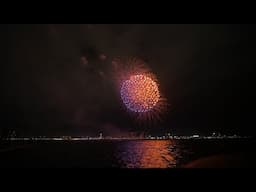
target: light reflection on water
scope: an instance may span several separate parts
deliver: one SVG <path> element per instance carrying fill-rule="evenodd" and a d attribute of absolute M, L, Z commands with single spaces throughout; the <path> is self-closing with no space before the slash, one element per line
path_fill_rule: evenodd
<path fill-rule="evenodd" d="M 17 141 L 11 142 L 0 142 L 0 167 L 48 167 L 70 167 L 93 168 L 107 168 L 111 167 L 116 168 L 171 168 L 175 167 L 179 168 L 188 167 L 210 167 L 215 166 L 230 167 L 255 167 L 255 156 L 254 152 L 255 140 L 199 140 L 194 140 L 109 140 L 87 141 L 71 141 L 73 142 L 55 141 L 34 142 L 28 141 L 23 142 Z"/>
<path fill-rule="evenodd" d="M 141 141 L 125 142 L 120 145 L 119 144 L 118 151 L 116 154 L 118 160 L 122 167 L 131 168 L 165 168 L 176 167 L 178 158 L 180 156 L 175 143 L 174 141 L 166 140 L 160 140 L 158 141 Z"/>

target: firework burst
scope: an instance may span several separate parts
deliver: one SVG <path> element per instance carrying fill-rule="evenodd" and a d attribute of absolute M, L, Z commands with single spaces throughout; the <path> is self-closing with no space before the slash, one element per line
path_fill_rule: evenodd
<path fill-rule="evenodd" d="M 132 75 L 129 80 L 125 80 L 122 84 L 120 92 L 122 101 L 126 106 L 128 109 L 134 112 L 140 113 L 144 112 L 148 112 L 153 109 L 159 100 L 160 96 L 156 82 L 144 75 Z"/>
<path fill-rule="evenodd" d="M 128 112 L 141 122 L 154 122 L 161 121 L 161 116 L 165 110 L 167 105 L 166 99 L 164 98 L 159 89 L 159 84 L 156 77 L 149 69 L 143 61 L 138 59 L 131 59 L 125 60 L 117 59 L 112 62 L 115 69 L 115 74 L 118 94 L 120 95 L 120 99 Z"/>

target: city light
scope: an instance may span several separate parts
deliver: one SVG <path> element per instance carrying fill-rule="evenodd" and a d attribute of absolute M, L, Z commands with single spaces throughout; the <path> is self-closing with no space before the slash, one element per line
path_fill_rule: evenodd
<path fill-rule="evenodd" d="M 247 136 L 241 136 L 235 135 L 237 134 L 226 136 L 228 135 L 221 135 L 219 134 L 215 136 L 211 135 L 212 136 L 189 135 L 189 136 L 176 135 L 172 135 L 169 133 L 164 134 L 155 136 L 151 135 L 146 135 L 142 137 L 135 136 L 131 137 L 131 136 L 124 137 L 120 137 L 104 136 L 101 132 L 98 137 L 83 136 L 79 137 L 64 136 L 60 137 L 48 137 L 44 136 L 34 137 L 14 137 L 2 138 L 2 140 L 19 141 L 70 141 L 86 141 L 109 140 L 178 140 L 182 139 L 185 140 L 190 139 L 194 140 L 203 139 L 241 139 L 250 138 Z"/>

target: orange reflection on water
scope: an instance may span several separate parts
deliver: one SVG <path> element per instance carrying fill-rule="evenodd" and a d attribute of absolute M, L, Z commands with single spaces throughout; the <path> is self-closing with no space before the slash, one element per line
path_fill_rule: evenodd
<path fill-rule="evenodd" d="M 155 140 L 153 141 L 138 141 L 130 142 L 123 146 L 126 150 L 122 149 L 122 151 L 121 158 L 123 162 L 121 162 L 127 166 L 125 167 L 132 168 L 163 168 L 174 167 L 176 164 L 175 158 L 173 156 L 170 151 L 170 149 L 172 145 L 172 141 L 166 140 Z"/>

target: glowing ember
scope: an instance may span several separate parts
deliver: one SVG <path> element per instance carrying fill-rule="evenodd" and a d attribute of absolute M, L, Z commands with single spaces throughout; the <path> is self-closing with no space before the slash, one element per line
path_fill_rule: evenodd
<path fill-rule="evenodd" d="M 142 75 L 135 75 L 130 77 L 130 79 L 123 82 L 121 88 L 121 97 L 123 102 L 126 106 L 129 109 L 134 112 L 149 112 L 158 102 L 160 98 L 160 94 L 158 88 L 157 83 L 155 82 L 150 78 L 146 76 Z"/>

